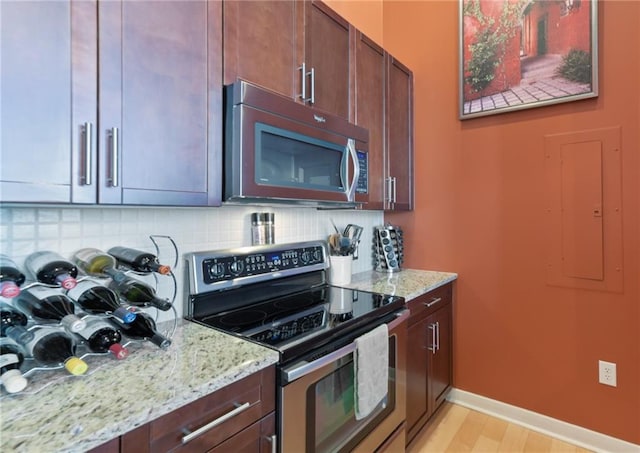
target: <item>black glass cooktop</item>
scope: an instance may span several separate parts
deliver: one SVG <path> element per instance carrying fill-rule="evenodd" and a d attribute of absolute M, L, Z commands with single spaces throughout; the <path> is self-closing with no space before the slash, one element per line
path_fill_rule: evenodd
<path fill-rule="evenodd" d="M 263 283 L 245 288 L 194 297 L 195 315 L 193 320 L 208 326 L 252 340 L 279 350 L 284 358 L 318 347 L 403 307 L 404 298 L 336 287 L 324 284 L 308 288 L 300 281 L 301 277 L 293 277 L 286 281 L 280 281 L 267 284 Z M 298 290 L 290 293 L 286 288 Z"/>

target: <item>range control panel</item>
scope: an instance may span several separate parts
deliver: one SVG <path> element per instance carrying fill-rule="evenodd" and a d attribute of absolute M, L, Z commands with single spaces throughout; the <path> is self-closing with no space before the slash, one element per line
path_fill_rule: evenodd
<path fill-rule="evenodd" d="M 289 269 L 304 267 L 322 262 L 324 257 L 322 247 L 317 246 L 308 248 L 291 249 L 279 251 L 263 252 L 211 258 L 203 260 L 203 274 L 205 283 L 211 283 L 216 281 L 267 273 L 277 272 Z"/>
<path fill-rule="evenodd" d="M 190 291 L 192 295 L 208 291 L 222 289 L 240 284 L 252 283 L 267 279 L 303 273 L 328 268 L 328 261 L 326 251 L 326 243 L 322 241 L 247 247 L 207 252 L 198 252 L 187 255 L 187 266 L 189 271 Z"/>

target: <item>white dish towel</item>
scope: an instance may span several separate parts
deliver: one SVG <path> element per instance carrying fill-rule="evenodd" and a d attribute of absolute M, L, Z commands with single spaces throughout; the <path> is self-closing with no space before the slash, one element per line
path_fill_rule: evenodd
<path fill-rule="evenodd" d="M 356 348 L 354 364 L 355 372 L 355 420 L 360 420 L 368 416 L 373 410 L 387 395 L 388 387 L 388 368 L 389 364 L 388 329 L 387 324 L 382 324 L 356 339 Z"/>

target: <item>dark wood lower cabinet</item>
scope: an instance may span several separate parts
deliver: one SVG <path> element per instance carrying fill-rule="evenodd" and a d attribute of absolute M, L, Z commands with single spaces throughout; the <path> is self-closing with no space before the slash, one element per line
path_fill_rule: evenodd
<path fill-rule="evenodd" d="M 411 313 L 408 330 L 407 373 L 407 428 L 406 445 L 410 443 L 442 404 L 452 384 L 452 284 L 449 283 L 408 302 Z"/>
<path fill-rule="evenodd" d="M 270 452 L 275 438 L 275 367 L 272 366 L 233 383 L 213 393 L 135 429 L 92 450 L 91 453 L 132 453 L 179 452 Z M 235 409 L 237 414 L 222 421 L 191 440 L 183 442 L 186 435 L 221 419 Z"/>
<path fill-rule="evenodd" d="M 229 439 L 210 450 L 211 453 L 226 453 L 230 452 L 239 453 L 267 453 L 275 451 L 273 445 L 276 441 L 275 434 L 275 413 L 271 413 L 259 421 L 251 425 Z"/>

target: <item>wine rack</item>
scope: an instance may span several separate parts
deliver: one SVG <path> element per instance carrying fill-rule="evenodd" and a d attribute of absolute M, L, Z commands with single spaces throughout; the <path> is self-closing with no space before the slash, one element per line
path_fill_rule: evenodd
<path fill-rule="evenodd" d="M 158 296 L 163 297 L 170 302 L 169 319 L 164 319 L 159 324 L 160 310 L 154 307 L 136 307 L 136 312 L 142 312 L 150 316 L 157 325 L 157 331 L 163 336 L 170 341 L 174 336 L 179 318 L 175 306 L 175 302 L 177 295 L 177 282 L 174 271 L 178 265 L 179 253 L 176 243 L 170 236 L 152 235 L 149 237 L 155 249 L 157 258 L 166 263 L 172 262 L 172 270 L 166 275 L 160 275 L 154 272 L 146 273 L 139 272 L 128 269 L 118 269 L 125 274 L 141 281 L 152 287 Z M 37 363 L 34 358 L 25 356 L 20 369 L 23 377 L 29 380 L 29 384 L 23 391 L 16 393 L 8 393 L 4 387 L 0 386 L 0 399 L 13 395 L 24 393 L 35 393 L 59 380 L 90 376 L 93 372 L 114 361 L 119 361 L 109 352 L 95 352 L 90 349 L 88 341 L 76 333 L 71 333 L 76 348 L 74 356 L 87 363 L 88 367 L 87 372 L 76 376 L 66 371 L 64 365 L 47 366 Z M 122 339 L 119 343 L 123 348 L 128 349 L 133 356 L 136 351 L 146 347 L 157 347 L 149 345 L 147 340 L 137 339 L 128 337 L 125 329 L 121 329 Z M 68 330 L 60 324 L 42 323 L 30 318 L 25 330 L 32 332 L 45 328 L 50 332 L 58 331 L 69 334 Z M 76 304 L 76 314 L 81 320 L 86 322 L 96 318 L 106 320 L 113 317 L 109 314 L 92 314 L 83 312 L 81 307 Z M 20 287 L 22 291 L 38 286 L 54 289 L 62 295 L 67 293 L 61 287 L 37 282 L 28 282 Z M 89 280 L 104 286 L 109 279 L 83 275 L 77 278 L 78 283 Z M 163 253 L 162 241 L 166 242 L 169 250 L 173 255 L 173 259 L 169 260 L 162 257 Z M 9 299 L 9 305 L 13 305 Z"/>

